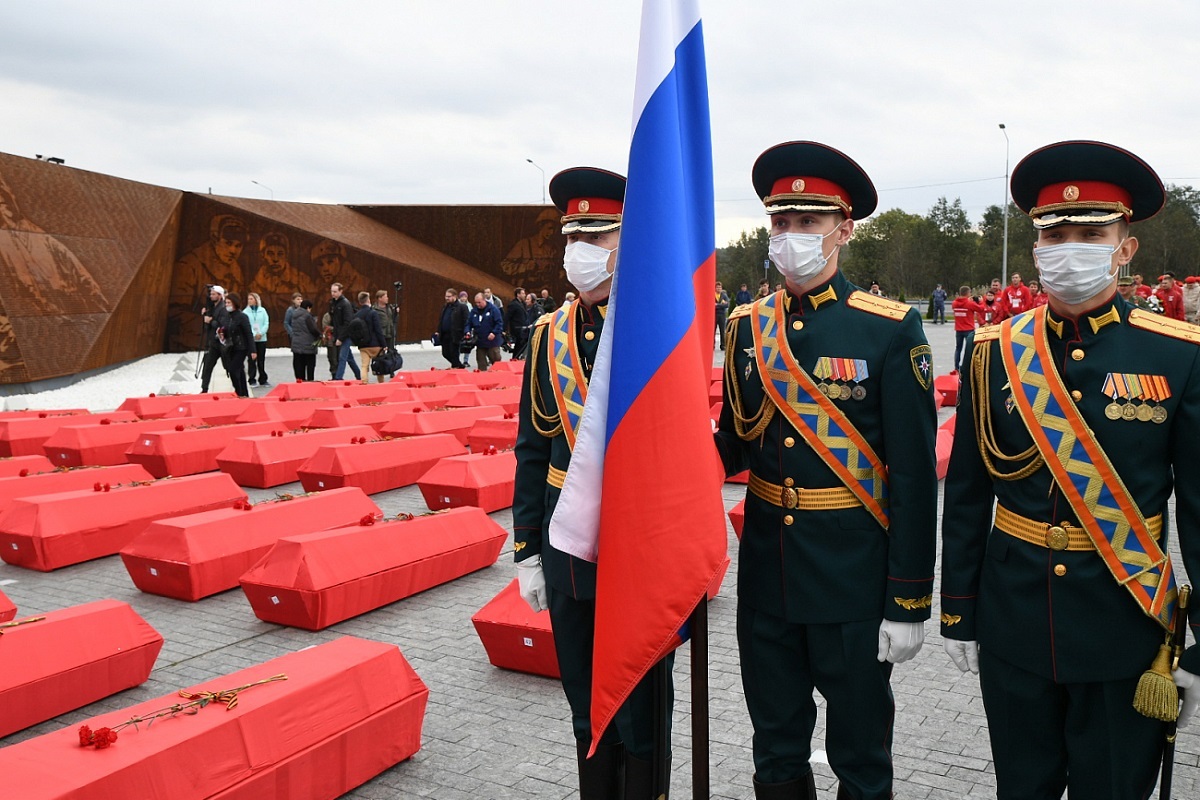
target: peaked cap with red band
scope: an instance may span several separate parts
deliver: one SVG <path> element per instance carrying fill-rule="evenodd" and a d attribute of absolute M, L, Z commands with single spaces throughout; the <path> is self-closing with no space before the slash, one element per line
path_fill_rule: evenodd
<path fill-rule="evenodd" d="M 808 141 L 798 141 L 780 144 L 768 149 L 757 158 L 752 171 L 752 180 L 757 194 L 763 201 L 768 214 L 792 211 L 839 212 L 854 220 L 862 219 L 874 212 L 878 201 L 876 191 L 869 177 L 859 165 L 840 151 L 819 143 Z"/>
<path fill-rule="evenodd" d="M 1123 218 L 1132 223 L 1152 217 L 1163 207 L 1166 197 L 1162 182 L 1152 168 L 1136 155 L 1119 147 L 1100 142 L 1076 140 L 1056 143 L 1030 153 L 1014 167 L 1011 178 L 1012 200 L 1033 219 L 1035 228 L 1042 229 L 1064 224 L 1107 225 Z"/>
<path fill-rule="evenodd" d="M 620 227 L 627 178 L 603 169 L 587 167 L 577 167 L 561 171 L 552 178 L 549 184 L 550 197 L 557 208 L 562 214 L 563 233 L 568 234 L 580 232 L 601 233 L 615 230 Z"/>

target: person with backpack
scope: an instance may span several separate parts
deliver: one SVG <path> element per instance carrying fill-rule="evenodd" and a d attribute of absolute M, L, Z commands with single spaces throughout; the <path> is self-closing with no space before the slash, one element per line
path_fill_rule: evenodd
<path fill-rule="evenodd" d="M 358 347 L 361 361 L 361 380 L 363 384 L 368 383 L 371 372 L 371 360 L 381 351 L 385 344 L 382 328 L 371 302 L 371 294 L 365 290 L 358 294 L 359 307 L 348 328 L 351 341 Z M 385 376 L 377 375 L 377 382 L 383 382 Z"/>
<path fill-rule="evenodd" d="M 481 292 L 476 294 L 474 300 L 475 304 L 469 313 L 465 330 L 465 337 L 475 334 L 477 364 L 480 371 L 487 371 L 491 364 L 498 363 L 501 359 L 501 350 L 504 323 L 500 312 L 495 305 L 487 300 L 484 294 Z"/>
<path fill-rule="evenodd" d="M 352 356 L 350 350 L 352 344 L 349 328 L 355 313 L 348 298 L 343 295 L 343 287 L 341 283 L 333 283 L 330 288 L 331 295 L 330 314 L 333 330 L 334 344 L 338 349 L 338 358 L 337 367 L 333 377 L 337 380 L 342 380 L 347 364 L 357 380 L 362 378 L 358 365 Z"/>

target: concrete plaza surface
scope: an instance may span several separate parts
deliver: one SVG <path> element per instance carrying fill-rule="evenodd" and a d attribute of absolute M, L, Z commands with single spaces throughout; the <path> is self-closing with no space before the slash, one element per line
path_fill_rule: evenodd
<path fill-rule="evenodd" d="M 491 514 L 511 535 L 496 565 L 316 633 L 259 622 L 239 589 L 191 603 L 142 593 L 134 587 L 117 555 L 43 574 L 0 563 L 0 587 L 17 604 L 19 618 L 102 598 L 126 601 L 167 639 L 150 679 L 143 685 L 0 740 L 1 747 L 62 727 L 76 727 L 94 715 L 164 695 L 305 647 L 347 634 L 396 644 L 431 690 L 421 751 L 344 796 L 351 798 L 437 798 L 441 800 L 557 799 L 575 797 L 575 757 L 566 702 L 557 681 L 492 668 L 469 618 L 513 578 L 510 511 Z M 961 675 L 943 652 L 935 620 L 926 625 L 926 645 L 915 660 L 895 667 L 893 683 L 897 707 L 894 750 L 897 798 L 988 798 L 996 796 L 987 729 L 976 676 Z M 752 798 L 751 728 L 742 695 L 735 632 L 737 541 L 729 528 L 729 551 L 733 561 L 720 595 L 710 603 L 711 797 L 727 800 Z M 691 798 L 689 655 L 685 646 L 675 662 L 673 797 Z M 1175 786 L 1176 798 L 1200 797 L 1200 738 L 1193 730 L 1179 736 Z M 415 486 L 371 497 L 389 515 L 428 510 Z M 926 325 L 938 374 L 948 371 L 954 348 L 953 325 Z M 823 704 L 814 738 L 818 795 L 832 798 L 835 779 L 823 759 Z M 161 385 L 191 368 L 190 355 L 176 359 L 158 356 L 151 365 L 163 374 L 147 378 Z M 407 369 L 445 366 L 437 351 L 406 347 Z M 274 350 L 267 364 L 272 381 L 291 380 L 290 356 Z M 298 483 L 267 490 L 246 490 L 254 502 L 301 489 Z M 746 487 L 726 483 L 723 493 L 727 510 L 744 497 Z M 324 356 L 318 360 L 317 378 L 328 377 Z M 113 394 L 107 408 L 115 407 L 125 395 Z M 1175 547 L 1176 570 L 1184 572 Z"/>

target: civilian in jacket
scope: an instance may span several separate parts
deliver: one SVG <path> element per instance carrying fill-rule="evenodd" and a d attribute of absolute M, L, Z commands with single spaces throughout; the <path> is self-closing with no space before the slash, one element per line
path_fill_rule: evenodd
<path fill-rule="evenodd" d="M 261 304 L 261 298 L 257 293 L 251 292 L 247 298 L 247 304 L 244 313 L 249 320 L 254 339 L 248 344 L 248 352 L 255 352 L 255 358 L 247 362 L 248 385 L 253 386 L 259 384 L 264 386 L 269 385 L 268 377 L 265 368 L 265 361 L 269 323 L 269 314 Z M 257 364 L 257 381 L 255 368 Z"/>
<path fill-rule="evenodd" d="M 298 381 L 304 380 L 311 381 L 315 380 L 315 367 L 317 351 L 322 338 L 322 331 L 311 313 L 312 301 L 303 299 L 291 312 L 291 348 L 293 355 L 294 378 Z"/>
<path fill-rule="evenodd" d="M 511 338 L 513 349 L 513 359 L 523 359 L 528 327 L 531 323 L 526 312 L 526 292 L 524 288 L 517 288 L 513 299 L 509 303 L 505 312 L 505 329 Z"/>
<path fill-rule="evenodd" d="M 352 356 L 350 350 L 352 343 L 349 337 L 349 324 L 355 313 L 348 298 L 344 297 L 342 284 L 334 282 L 331 286 L 331 299 L 330 312 L 335 346 L 338 348 L 338 363 L 333 379 L 342 380 L 347 364 L 357 380 L 362 378 L 359 368 Z"/>
<path fill-rule="evenodd" d="M 361 379 L 363 384 L 368 383 L 371 372 L 371 360 L 385 347 L 385 339 L 378 315 L 372 305 L 370 292 L 363 291 L 358 294 L 359 308 L 355 316 L 363 322 L 368 333 L 368 340 L 366 344 L 358 346 L 362 366 L 361 371 Z M 384 382 L 384 376 L 376 375 L 377 382 Z"/>
<path fill-rule="evenodd" d="M 480 371 L 487 371 L 491 364 L 498 363 L 501 359 L 501 346 L 503 339 L 503 321 L 499 309 L 480 292 L 474 298 L 475 306 L 469 313 L 465 335 L 476 334 L 476 352 L 477 364 Z"/>
<path fill-rule="evenodd" d="M 235 292 L 230 292 L 225 299 L 225 307 L 228 314 L 228 324 L 220 331 L 225 340 L 230 343 L 225 362 L 237 397 L 249 397 L 246 376 L 245 363 L 247 359 L 256 360 L 258 355 L 253 348 L 253 334 L 249 319 L 242 310 L 241 298 Z"/>
<path fill-rule="evenodd" d="M 218 337 L 218 330 L 228 326 L 229 320 L 225 305 L 225 289 L 219 285 L 210 286 L 209 298 L 202 312 L 205 329 L 205 350 L 201 378 L 201 393 L 207 393 L 210 383 L 213 369 L 218 362 L 224 363 L 225 358 Z"/>
<path fill-rule="evenodd" d="M 448 288 L 445 294 L 446 303 L 442 311 L 436 333 L 439 338 L 443 356 L 449 363 L 452 368 L 466 368 L 459 351 L 459 346 L 464 336 L 468 314 L 468 307 L 458 301 L 458 294 L 454 288 Z"/>

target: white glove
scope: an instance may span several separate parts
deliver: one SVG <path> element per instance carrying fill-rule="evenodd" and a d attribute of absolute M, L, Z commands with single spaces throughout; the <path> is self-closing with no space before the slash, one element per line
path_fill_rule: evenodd
<path fill-rule="evenodd" d="M 963 673 L 970 672 L 975 675 L 979 674 L 978 643 L 973 640 L 964 641 L 945 638 L 943 642 L 944 649 L 954 663 Z"/>
<path fill-rule="evenodd" d="M 1200 704 L 1200 679 L 1194 674 L 1178 668 L 1174 673 L 1174 679 L 1177 686 L 1182 690 L 1186 690 L 1177 721 L 1177 728 L 1186 728 Z"/>
<path fill-rule="evenodd" d="M 922 647 L 924 640 L 924 624 L 919 622 L 914 623 L 898 622 L 884 619 L 881 624 L 878 639 L 879 645 L 877 657 L 880 662 L 902 663 L 914 657 Z"/>
<path fill-rule="evenodd" d="M 527 603 L 535 613 L 548 609 L 548 603 L 546 583 L 540 555 L 535 555 L 516 564 L 516 568 L 520 595 Z"/>

